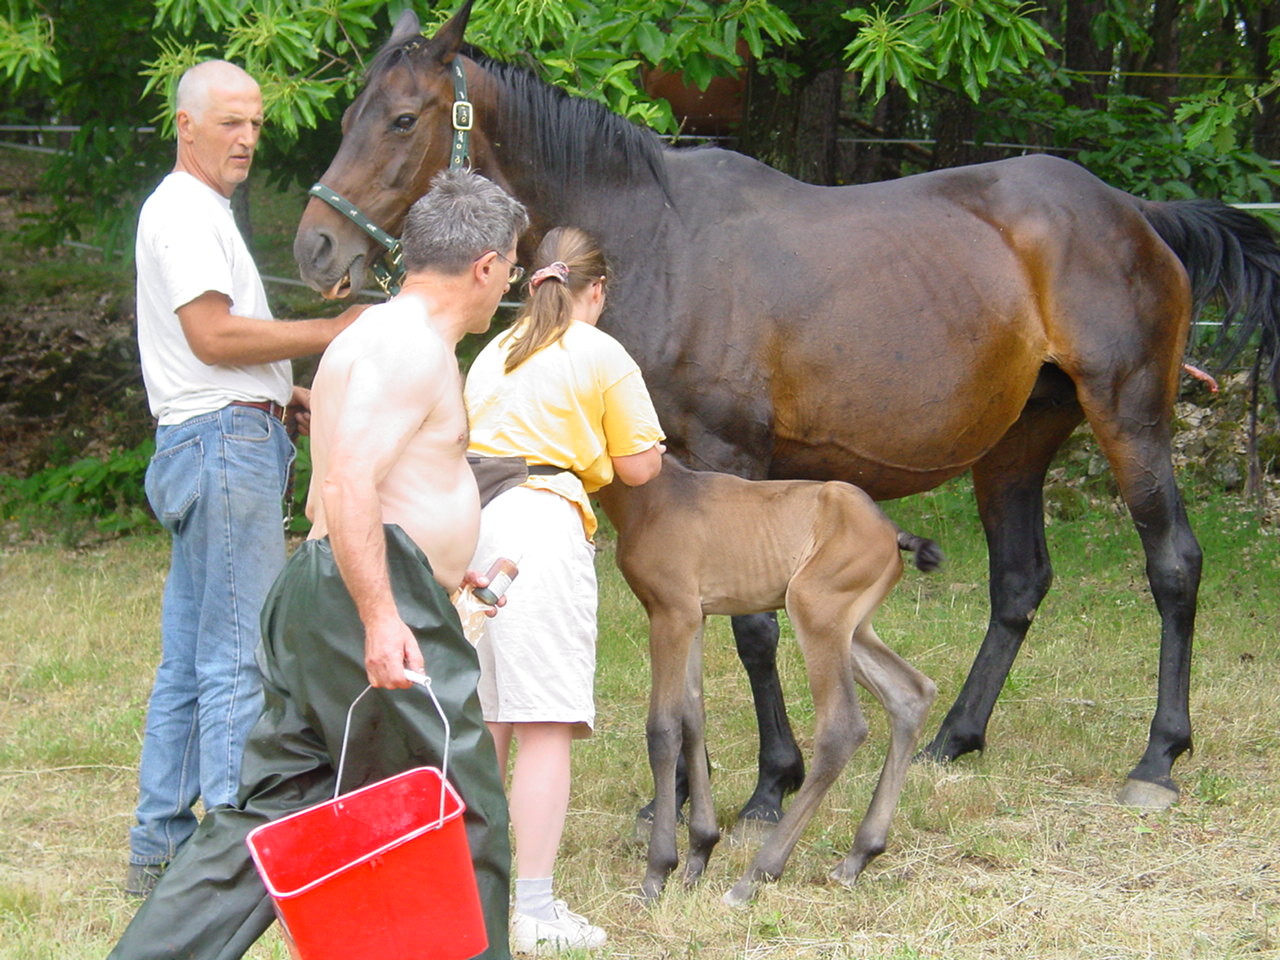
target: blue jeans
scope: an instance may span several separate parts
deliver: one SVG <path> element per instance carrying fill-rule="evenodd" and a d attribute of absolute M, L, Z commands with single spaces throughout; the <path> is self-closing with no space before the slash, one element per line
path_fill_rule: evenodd
<path fill-rule="evenodd" d="M 263 601 L 286 559 L 281 504 L 294 451 L 282 423 L 261 409 L 230 406 L 156 431 L 156 452 L 146 472 L 146 495 L 158 519 L 172 535 L 171 564 L 163 596 L 161 633 L 162 653 L 148 707 L 140 768 L 140 797 L 130 838 L 130 863 L 167 863 L 198 825 L 192 806 L 201 797 L 206 809 L 235 802 L 244 745 L 263 704 L 261 678 L 255 660 Z"/>

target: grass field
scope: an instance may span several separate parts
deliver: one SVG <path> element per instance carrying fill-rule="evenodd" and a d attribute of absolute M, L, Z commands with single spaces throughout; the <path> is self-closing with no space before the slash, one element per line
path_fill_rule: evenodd
<path fill-rule="evenodd" d="M 1191 693 L 1197 751 L 1177 764 L 1183 799 L 1169 811 L 1143 814 L 1114 804 L 1115 792 L 1142 749 L 1154 701 L 1158 630 L 1134 533 L 1107 503 L 1049 529 L 1058 578 L 994 713 L 986 755 L 913 768 L 887 850 L 852 891 L 828 884 L 825 873 L 847 849 L 876 777 L 884 742 L 883 713 L 870 703 L 873 734 L 817 815 L 783 877 L 746 910 L 731 911 L 718 900 L 747 862 L 749 850 L 722 843 L 701 886 L 687 891 L 674 882 L 657 906 L 641 907 L 634 898 L 643 869 L 642 851 L 630 841 L 634 812 L 650 793 L 642 736 L 648 681 L 644 616 L 613 568 L 611 542 L 600 542 L 602 593 L 598 734 L 577 747 L 575 793 L 558 874 L 561 894 L 612 934 L 601 958 L 1248 958 L 1280 956 L 1280 535 L 1230 497 L 1190 505 L 1207 558 Z M 0 958 L 75 960 L 103 957 L 136 907 L 119 893 L 132 810 L 140 731 L 154 662 L 166 543 L 159 535 L 133 538 L 80 553 L 39 546 L 7 549 L 0 561 Z M 950 562 L 939 574 L 909 573 L 877 619 L 881 635 L 940 684 L 930 734 L 964 678 L 986 619 L 985 553 L 965 483 L 888 506 L 902 525 L 941 541 Z M 719 816 L 727 828 L 753 782 L 756 743 L 748 690 L 723 618 L 715 619 L 708 636 L 709 735 Z M 813 717 L 795 644 L 784 643 L 783 669 L 793 723 L 806 747 Z M 284 958 L 286 948 L 273 931 L 254 948 L 253 958 Z"/>

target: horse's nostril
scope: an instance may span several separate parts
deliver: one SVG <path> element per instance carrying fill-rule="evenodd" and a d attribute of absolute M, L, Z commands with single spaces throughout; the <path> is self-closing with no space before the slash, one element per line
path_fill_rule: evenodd
<path fill-rule="evenodd" d="M 310 269 L 321 269 L 332 259 L 335 244 L 332 237 L 327 231 L 317 228 L 306 230 L 300 230 L 295 239 L 294 254 L 298 267 L 305 274 Z"/>

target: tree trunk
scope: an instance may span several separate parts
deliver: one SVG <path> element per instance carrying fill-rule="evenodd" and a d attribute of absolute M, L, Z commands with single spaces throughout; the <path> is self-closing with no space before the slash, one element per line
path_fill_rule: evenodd
<path fill-rule="evenodd" d="M 745 120 L 739 135 L 738 150 L 805 182 L 828 185 L 838 182 L 838 142 L 840 109 L 844 72 L 837 67 L 791 80 L 789 91 L 783 92 L 772 78 L 752 71 L 748 78 L 746 90 Z"/>
<path fill-rule="evenodd" d="M 997 155 L 975 144 L 977 123 L 980 115 L 977 105 L 966 95 L 952 91 L 946 91 L 934 113 L 933 135 L 934 143 L 929 169 L 940 169 L 997 159 Z"/>
<path fill-rule="evenodd" d="M 1258 8 L 1249 15 L 1243 16 L 1247 43 L 1250 50 L 1249 60 L 1254 75 L 1260 78 L 1271 76 L 1271 63 L 1268 33 L 1280 25 L 1280 2 L 1258 3 Z M 1259 154 L 1273 160 L 1280 159 L 1280 95 L 1274 93 L 1261 101 L 1261 109 L 1254 119 L 1252 134 L 1252 149 Z"/>
<path fill-rule="evenodd" d="M 1114 63 L 1114 51 L 1111 47 L 1101 48 L 1094 40 L 1091 28 L 1096 17 L 1106 11 L 1108 0 L 1080 0 L 1065 3 L 1065 14 L 1063 52 L 1063 67 L 1080 73 L 1079 79 L 1071 85 L 1065 95 L 1068 105 L 1083 109 L 1100 109 L 1109 83 L 1109 75 Z"/>
<path fill-rule="evenodd" d="M 250 181 L 244 181 L 236 188 L 231 197 L 231 204 L 233 216 L 247 247 L 252 251 L 252 227 L 250 215 Z"/>
<path fill-rule="evenodd" d="M 847 166 L 849 182 L 866 183 L 898 178 L 904 175 L 903 165 L 909 157 L 913 165 L 928 167 L 932 165 L 932 152 L 916 144 L 876 143 L 859 144 Z M 886 90 L 885 96 L 875 103 L 872 124 L 858 124 L 874 140 L 907 140 L 913 108 L 912 102 L 896 83 L 891 83 Z"/>
<path fill-rule="evenodd" d="M 1149 30 L 1151 45 L 1142 53 L 1129 57 L 1128 70 L 1135 73 L 1157 74 L 1153 76 L 1132 76 L 1127 78 L 1126 88 L 1129 92 L 1169 106 L 1176 95 L 1178 86 L 1176 78 L 1167 75 L 1178 71 L 1180 60 L 1178 41 L 1178 17 L 1183 3 L 1178 0 L 1155 0 L 1151 7 L 1152 12 Z"/>

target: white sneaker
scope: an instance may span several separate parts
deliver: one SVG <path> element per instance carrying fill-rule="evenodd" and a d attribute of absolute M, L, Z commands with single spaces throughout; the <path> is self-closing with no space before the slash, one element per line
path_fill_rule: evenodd
<path fill-rule="evenodd" d="M 513 917 L 511 929 L 511 950 L 520 953 L 546 953 L 569 949 L 594 949 L 603 946 L 608 939 L 605 931 L 593 925 L 584 917 L 569 911 L 563 899 L 554 901 L 555 919 L 550 921 L 540 920 L 527 914 L 517 913 Z"/>

